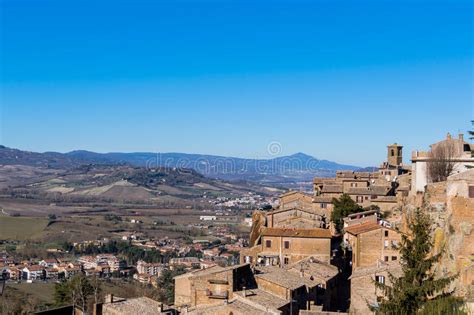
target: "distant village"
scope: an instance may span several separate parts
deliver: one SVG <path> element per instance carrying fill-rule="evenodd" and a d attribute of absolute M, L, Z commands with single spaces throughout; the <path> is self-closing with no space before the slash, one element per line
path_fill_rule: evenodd
<path fill-rule="evenodd" d="M 203 213 L 195 226 L 210 229 L 212 235 L 225 240 L 224 242 L 203 238 L 189 244 L 173 239 L 145 239 L 138 233 L 124 234 L 121 240 L 144 250 L 162 253 L 168 260 L 148 262 L 141 259 L 130 265 L 118 254 L 85 254 L 69 259 L 42 259 L 19 261 L 5 251 L 0 257 L 0 269 L 6 281 L 56 281 L 69 278 L 79 273 L 102 278 L 131 278 L 142 285 L 158 286 L 157 279 L 163 271 L 181 268 L 186 272 L 174 278 L 174 304 L 169 305 L 144 297 L 126 299 L 107 295 L 104 301 L 95 304 L 94 314 L 147 314 L 290 314 L 313 315 L 334 312 L 356 314 L 371 314 L 384 295 L 375 284 L 390 282 L 389 274 L 396 275 L 401 273 L 399 245 L 403 235 L 408 233 L 407 221 L 414 209 L 424 206 L 429 212 L 434 227 L 434 250 L 438 253 L 445 244 L 449 244 L 437 269 L 440 275 L 459 275 L 453 284 L 457 295 L 463 297 L 468 308 L 474 312 L 474 168 L 473 145 L 464 140 L 462 133 L 455 137 L 448 134 L 445 139 L 431 145 L 431 152 L 413 151 L 408 165 L 404 163 L 402 145 L 395 143 L 387 146 L 387 159 L 374 172 L 338 171 L 334 178 L 313 178 L 313 193 L 290 191 L 273 201 L 250 195 L 240 200 L 217 200 L 225 208 L 240 203 L 256 204 L 266 201 L 271 207 L 256 209 L 251 216 L 240 218 L 238 223 L 252 227 L 248 238 L 241 238 L 224 226 L 211 226 L 226 216 L 226 210 Z M 434 151 L 444 147 L 452 148 L 452 174 L 442 181 L 432 181 L 430 170 Z M 333 222 L 334 202 L 348 197 L 364 210 L 346 216 L 339 222 Z M 77 250 L 92 245 L 101 246 L 110 239 L 72 244 Z"/>

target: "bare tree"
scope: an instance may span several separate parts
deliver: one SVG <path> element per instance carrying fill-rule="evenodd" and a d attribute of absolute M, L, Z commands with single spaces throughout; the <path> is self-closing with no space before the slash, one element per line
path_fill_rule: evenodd
<path fill-rule="evenodd" d="M 447 141 L 437 145 L 433 147 L 430 153 L 430 158 L 427 164 L 427 168 L 428 176 L 431 182 L 438 182 L 445 181 L 447 178 L 453 171 L 455 164 L 456 147 L 451 141 Z"/>
<path fill-rule="evenodd" d="M 99 303 L 100 294 L 102 289 L 101 286 L 101 284 L 99 278 L 95 275 L 91 278 L 90 282 L 93 291 L 94 303 L 97 304 Z"/>

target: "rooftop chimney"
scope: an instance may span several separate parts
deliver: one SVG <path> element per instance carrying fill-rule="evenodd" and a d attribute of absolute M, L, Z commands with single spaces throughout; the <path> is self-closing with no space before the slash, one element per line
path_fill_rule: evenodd
<path fill-rule="evenodd" d="M 464 141 L 463 137 L 463 133 L 459 133 L 459 139 L 460 141 Z"/>

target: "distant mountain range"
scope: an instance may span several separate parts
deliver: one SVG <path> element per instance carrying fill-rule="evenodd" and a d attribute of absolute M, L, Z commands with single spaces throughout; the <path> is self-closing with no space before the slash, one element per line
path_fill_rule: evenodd
<path fill-rule="evenodd" d="M 320 160 L 303 153 L 269 159 L 250 159 L 210 155 L 175 153 L 153 153 L 147 152 L 125 153 L 99 153 L 81 150 L 65 153 L 49 152 L 39 153 L 19 150 L 0 146 L 0 164 L 7 165 L 20 165 L 39 166 L 51 168 L 69 168 L 87 164 L 124 164 L 141 167 L 150 167 L 187 168 L 192 169 L 206 176 L 227 180 L 242 180 L 275 185 L 289 186 L 311 181 L 315 176 L 328 177 L 334 176 L 336 170 L 357 170 L 361 167 L 340 164 L 326 160 Z"/>

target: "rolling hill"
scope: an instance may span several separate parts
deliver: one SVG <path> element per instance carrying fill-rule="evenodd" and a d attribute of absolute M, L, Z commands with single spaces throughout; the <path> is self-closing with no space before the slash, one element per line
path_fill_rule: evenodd
<path fill-rule="evenodd" d="M 110 164 L 119 165 L 124 164 L 139 167 L 154 168 L 158 167 L 192 169 L 205 176 L 231 181 L 242 180 L 265 184 L 289 187 L 310 182 L 315 176 L 328 177 L 334 176 L 336 170 L 355 170 L 360 168 L 356 166 L 339 164 L 331 161 L 317 159 L 303 153 L 269 159 L 250 159 L 210 155 L 175 153 L 155 153 L 147 152 L 125 153 L 99 153 L 81 150 L 64 153 L 51 152 L 39 153 L 13 149 L 0 146 L 0 165 L 19 165 L 40 166 L 50 168 L 65 168 L 78 167 L 85 164 Z"/>

